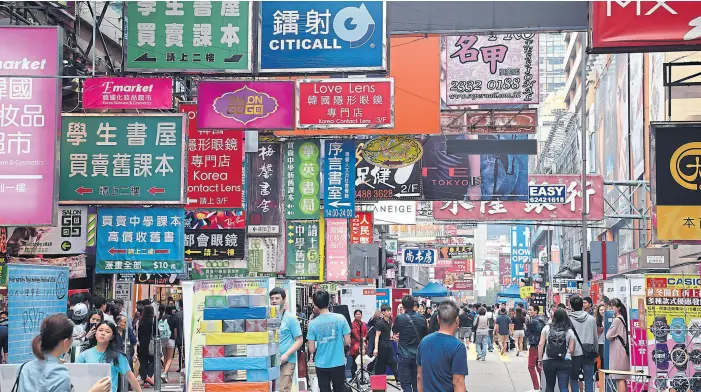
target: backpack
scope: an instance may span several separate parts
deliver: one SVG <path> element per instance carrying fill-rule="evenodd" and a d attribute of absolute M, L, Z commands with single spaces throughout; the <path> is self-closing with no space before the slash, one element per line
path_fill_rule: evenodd
<path fill-rule="evenodd" d="M 168 323 L 166 319 L 165 319 L 158 321 L 158 330 L 159 336 L 162 340 L 169 339 L 170 339 L 171 335 L 171 331 Z"/>
<path fill-rule="evenodd" d="M 551 359 L 564 359 L 566 355 L 568 346 L 567 341 L 567 330 L 559 329 L 555 329 L 551 326 L 546 342 L 546 352 L 547 356 Z"/>
<path fill-rule="evenodd" d="M 493 330 L 495 326 L 495 320 L 492 314 L 492 317 L 488 317 L 488 328 L 491 330 Z"/>

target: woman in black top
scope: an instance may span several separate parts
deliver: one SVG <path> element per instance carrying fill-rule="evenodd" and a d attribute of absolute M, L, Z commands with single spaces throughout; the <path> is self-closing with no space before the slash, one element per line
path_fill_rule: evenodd
<path fill-rule="evenodd" d="M 145 385 L 147 384 L 156 385 L 153 379 L 154 371 L 154 355 L 149 353 L 149 346 L 152 338 L 156 335 L 155 330 L 155 314 L 154 309 L 150 304 L 145 306 L 139 323 L 138 334 L 138 357 L 140 365 L 139 373 Z"/>
<path fill-rule="evenodd" d="M 523 309 L 517 308 L 514 315 L 511 320 L 512 330 L 512 335 L 515 341 L 517 352 L 516 356 L 519 356 L 521 351 L 526 351 L 524 345 L 524 341 L 525 333 L 524 326 L 526 322 L 526 318 L 524 314 Z"/>
<path fill-rule="evenodd" d="M 389 341 L 394 339 L 391 332 L 392 327 L 391 312 L 391 307 L 387 305 L 381 305 L 382 318 L 376 322 L 375 326 L 376 332 L 375 342 L 373 356 L 376 358 L 374 372 L 377 375 L 385 374 L 387 365 L 389 366 L 395 378 L 398 378 L 398 373 L 397 362 L 392 348 Z"/>

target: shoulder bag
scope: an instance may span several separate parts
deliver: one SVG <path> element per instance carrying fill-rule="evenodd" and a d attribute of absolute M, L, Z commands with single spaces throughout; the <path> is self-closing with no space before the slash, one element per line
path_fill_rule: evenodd
<path fill-rule="evenodd" d="M 625 342 L 620 335 L 615 336 L 617 337 L 620 342 L 623 346 L 627 355 L 630 357 L 629 348 L 629 339 L 625 339 L 627 340 Z M 626 336 L 628 336 L 628 329 L 626 321 L 621 317 L 619 315 L 618 320 L 619 318 L 624 325 L 624 327 L 626 332 Z"/>
<path fill-rule="evenodd" d="M 590 359 L 594 359 L 598 358 L 598 344 L 584 344 L 582 343 L 574 326 L 572 326 L 572 331 L 573 331 L 578 342 L 582 348 L 583 354 L 586 357 Z"/>
<path fill-rule="evenodd" d="M 22 372 L 23 368 L 28 362 L 24 362 L 20 367 L 14 384 L 12 389 L 11 392 L 18 392 L 19 390 L 20 377 Z M 74 387 L 71 383 L 71 392 L 75 391 Z"/>

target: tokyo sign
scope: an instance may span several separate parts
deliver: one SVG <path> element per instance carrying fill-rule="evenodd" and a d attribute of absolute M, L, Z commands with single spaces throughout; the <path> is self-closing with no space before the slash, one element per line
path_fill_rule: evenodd
<path fill-rule="evenodd" d="M 197 118 L 198 112 L 196 103 L 180 103 L 179 112 L 187 114 L 188 128 L 188 162 L 187 203 L 189 208 L 242 208 L 243 166 L 243 152 L 244 148 L 243 131 L 223 130 L 205 130 L 197 128 Z"/>
<path fill-rule="evenodd" d="M 377 129 L 394 127 L 394 78 L 386 79 L 343 79 L 297 80 L 296 85 L 298 110 L 296 116 L 296 129 L 368 128 Z"/>
<path fill-rule="evenodd" d="M 701 3 L 696 1 L 610 1 L 590 1 L 591 9 L 590 15 L 592 36 L 591 45 L 591 53 L 637 52 L 668 51 L 676 50 L 689 51 L 701 47 Z"/>

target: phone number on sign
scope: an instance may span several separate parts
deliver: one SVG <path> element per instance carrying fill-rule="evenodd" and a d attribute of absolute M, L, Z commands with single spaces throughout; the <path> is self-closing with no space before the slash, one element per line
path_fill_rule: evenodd
<path fill-rule="evenodd" d="M 566 203 L 566 201 L 564 196 L 554 196 L 550 197 L 529 197 L 528 202 L 529 203 L 537 203 L 558 204 L 562 204 Z"/>
<path fill-rule="evenodd" d="M 385 190 L 379 189 L 373 190 L 357 190 L 355 198 L 358 199 L 368 200 L 377 199 L 392 199 L 395 197 L 394 190 L 389 189 Z"/>
<path fill-rule="evenodd" d="M 489 90 L 517 90 L 521 88 L 520 83 L 520 78 L 506 78 L 502 79 L 497 79 L 486 81 L 486 88 Z M 468 93 L 473 91 L 482 90 L 483 82 L 479 80 L 468 80 L 466 81 L 451 81 L 450 91 L 460 93 Z"/>

